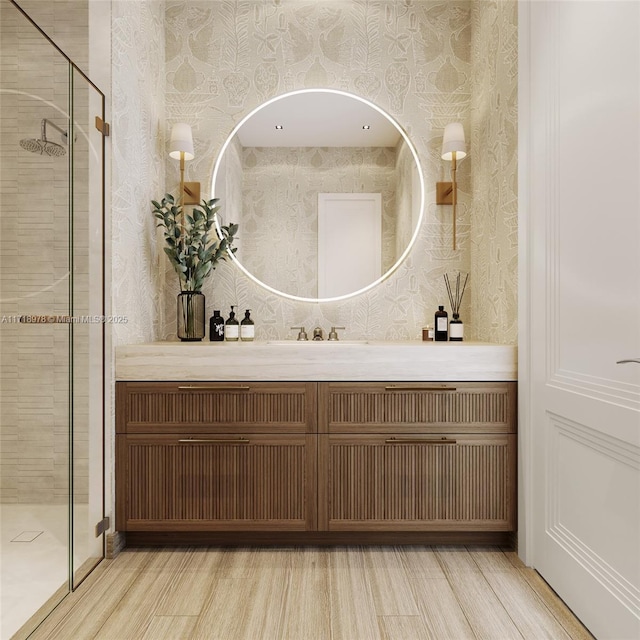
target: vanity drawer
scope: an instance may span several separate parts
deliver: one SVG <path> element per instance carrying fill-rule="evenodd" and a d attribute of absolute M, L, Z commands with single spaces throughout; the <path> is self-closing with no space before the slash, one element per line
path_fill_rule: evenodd
<path fill-rule="evenodd" d="M 323 383 L 319 385 L 320 403 L 319 431 L 333 433 L 387 433 L 395 429 L 403 433 L 516 433 L 516 382 L 483 383 L 476 382 L 426 383 L 415 382 L 397 383 Z"/>
<path fill-rule="evenodd" d="M 438 531 L 514 531 L 516 521 L 516 436 L 505 434 L 466 435 L 436 434 L 421 436 L 406 434 L 319 435 L 319 489 L 322 493 L 319 500 L 319 529 L 332 531 Z"/>
<path fill-rule="evenodd" d="M 223 382 L 116 382 L 116 432 L 121 433 L 222 433 L 237 429 L 245 433 L 312 433 L 316 431 L 317 401 L 317 383 Z"/>
<path fill-rule="evenodd" d="M 124 531 L 278 531 L 297 531 L 316 529 L 317 436 L 301 434 L 290 435 L 246 434 L 240 435 L 236 433 L 205 435 L 192 433 L 179 435 L 117 434 L 116 439 L 116 527 Z"/>

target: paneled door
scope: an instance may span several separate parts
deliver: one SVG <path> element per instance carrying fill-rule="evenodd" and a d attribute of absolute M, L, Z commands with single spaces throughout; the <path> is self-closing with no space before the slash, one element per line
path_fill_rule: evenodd
<path fill-rule="evenodd" d="M 524 177 L 520 195 L 528 223 L 521 228 L 527 239 L 529 290 L 525 351 L 530 354 L 528 396 L 531 454 L 524 453 L 530 470 L 532 504 L 531 551 L 527 558 L 599 640 L 640 638 L 640 362 L 640 287 L 640 4 L 636 2 L 595 2 L 522 2 L 520 6 L 520 69 L 521 167 Z"/>
<path fill-rule="evenodd" d="M 318 193 L 318 297 L 325 298 L 341 296 L 365 287 L 381 277 L 382 223 L 381 193 Z"/>

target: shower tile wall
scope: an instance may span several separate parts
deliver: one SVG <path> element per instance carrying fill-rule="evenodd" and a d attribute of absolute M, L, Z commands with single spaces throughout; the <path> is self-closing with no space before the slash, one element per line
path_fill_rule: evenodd
<path fill-rule="evenodd" d="M 14 503 L 59 503 L 68 501 L 68 463 L 69 325 L 17 325 L 10 320 L 22 314 L 67 314 L 69 281 L 68 154 L 57 158 L 32 154 L 21 148 L 19 143 L 22 138 L 40 138 L 40 121 L 46 117 L 66 130 L 69 96 L 69 69 L 67 64 L 9 3 L 2 0 L 0 10 L 0 300 L 1 339 L 0 346 L 0 451 L 2 466 L 0 481 L 0 501 Z M 85 62 L 80 55 L 87 50 L 86 33 L 87 12 L 85 4 L 70 1 L 34 4 L 41 25 L 55 38 L 58 30 L 68 39 L 71 34 L 85 34 L 85 42 L 75 42 L 74 51 L 81 65 Z M 86 376 L 76 372 L 76 454 L 79 460 L 86 459 L 86 436 L 81 434 L 87 423 Z M 86 201 L 87 181 L 86 172 L 75 170 L 76 204 Z M 74 232 L 77 249 L 86 246 L 88 228 L 80 210 Z M 75 283 L 75 300 L 82 301 L 88 288 L 86 277 L 78 276 Z M 76 272 L 87 272 L 81 255 L 87 251 L 76 251 Z M 87 479 L 79 476 L 77 486 L 82 488 L 76 497 L 82 501 Z M 81 91 L 77 91 L 79 113 L 86 114 Z M 80 360 L 86 361 L 86 352 L 76 351 L 74 358 L 81 369 Z M 50 129 L 48 138 L 59 141 L 58 133 Z M 78 137 L 78 152 L 82 147 L 82 136 Z M 83 306 L 77 305 L 75 311 L 81 315 Z M 87 468 L 81 460 L 75 468 Z"/>

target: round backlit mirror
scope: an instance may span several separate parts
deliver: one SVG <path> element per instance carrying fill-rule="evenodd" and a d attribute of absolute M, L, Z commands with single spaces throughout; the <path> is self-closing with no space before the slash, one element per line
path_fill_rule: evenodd
<path fill-rule="evenodd" d="M 234 261 L 249 277 L 270 291 L 292 299 L 317 302 L 343 299 L 367 291 L 390 275 L 403 261 L 417 237 L 424 210 L 424 181 L 417 153 L 404 131 L 388 114 L 367 100 L 341 91 L 325 89 L 311 89 L 287 93 L 260 105 L 239 122 L 225 142 L 215 164 L 212 182 L 212 195 L 221 199 L 225 220 L 240 224 Z"/>

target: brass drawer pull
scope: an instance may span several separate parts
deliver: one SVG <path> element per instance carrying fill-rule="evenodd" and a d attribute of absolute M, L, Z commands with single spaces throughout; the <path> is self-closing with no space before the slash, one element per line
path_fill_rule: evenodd
<path fill-rule="evenodd" d="M 207 390 L 230 391 L 234 391 L 239 390 L 243 391 L 251 389 L 250 387 L 245 385 L 223 386 L 215 386 L 193 385 L 186 385 L 184 386 L 179 386 L 178 389 L 181 390 Z"/>
<path fill-rule="evenodd" d="M 457 391 L 456 387 L 443 386 L 421 387 L 400 386 L 396 385 L 385 386 L 385 391 Z"/>
<path fill-rule="evenodd" d="M 178 443 L 191 444 L 215 444 L 220 443 L 245 444 L 249 444 L 250 440 L 243 437 L 231 439 L 180 439 Z"/>
<path fill-rule="evenodd" d="M 390 444 L 417 444 L 440 445 L 455 445 L 457 441 L 455 439 L 451 439 L 444 437 L 440 439 L 429 439 L 407 438 L 397 438 L 393 437 L 385 440 L 385 443 Z"/>

